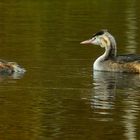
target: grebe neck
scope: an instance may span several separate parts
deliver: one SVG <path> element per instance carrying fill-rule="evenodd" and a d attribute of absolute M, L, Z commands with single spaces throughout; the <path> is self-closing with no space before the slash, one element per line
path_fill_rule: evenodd
<path fill-rule="evenodd" d="M 114 38 L 111 34 L 107 32 L 106 35 L 106 39 L 108 43 L 103 43 L 102 47 L 106 48 L 105 49 L 105 52 L 104 53 L 101 57 L 102 62 L 104 60 L 106 60 L 110 58 L 115 58 L 117 54 L 117 51 L 116 42 Z"/>
<path fill-rule="evenodd" d="M 105 48 L 105 50 L 104 54 L 97 58 L 94 63 L 93 66 L 95 70 L 104 70 L 103 62 L 104 62 L 109 59 L 114 59 L 116 57 L 117 53 L 116 43 L 114 39 L 113 42 L 110 38 L 109 42 L 110 41 L 108 44 L 110 45 L 104 44 L 104 46 L 101 46 Z"/>
<path fill-rule="evenodd" d="M 110 50 L 110 55 L 114 57 L 116 57 L 117 53 L 117 48 L 115 39 L 111 34 L 107 32 L 110 43 L 110 46 L 108 47 L 112 48 Z"/>

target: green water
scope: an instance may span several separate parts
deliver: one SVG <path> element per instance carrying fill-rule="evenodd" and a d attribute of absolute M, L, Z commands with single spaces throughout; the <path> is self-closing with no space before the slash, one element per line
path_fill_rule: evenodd
<path fill-rule="evenodd" d="M 140 91 L 140 75 L 96 72 L 93 72 L 92 65 L 94 60 L 103 53 L 103 49 L 96 46 L 81 46 L 80 42 L 91 37 L 93 33 L 101 29 L 107 29 L 115 36 L 118 47 L 118 53 L 140 53 L 140 39 L 139 31 L 140 19 L 139 0 L 133 0 L 115 1 L 107 0 L 77 0 L 59 1 L 55 0 L 51 1 L 47 0 L 6 0 L 0 2 L 0 57 L 7 60 L 16 61 L 28 71 L 20 78 L 4 77 L 0 77 L 0 140 L 86 140 L 136 140 L 140 139 Z"/>

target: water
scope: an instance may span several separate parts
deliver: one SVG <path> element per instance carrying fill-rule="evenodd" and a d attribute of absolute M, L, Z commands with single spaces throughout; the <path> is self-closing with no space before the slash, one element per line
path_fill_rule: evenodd
<path fill-rule="evenodd" d="M 93 72 L 92 67 L 92 63 L 97 57 L 103 53 L 103 48 L 92 46 L 83 46 L 78 43 L 89 38 L 92 34 L 101 29 L 107 29 L 116 37 L 118 48 L 118 54 L 131 53 L 140 53 L 139 44 L 139 27 L 140 21 L 139 4 L 139 0 L 111 1 L 104 2 L 100 0 L 83 0 L 59 1 L 55 0 L 51 1 L 15 0 L 0 1 L 0 46 L 1 58 L 8 60 L 15 61 L 22 65 L 27 70 L 26 74 L 20 77 L 0 77 L 0 140 L 28 140 L 35 139 L 42 140 L 46 139 L 53 140 L 63 139 L 74 140 L 78 139 L 83 140 L 87 139 L 90 140 L 136 140 L 140 139 L 139 129 L 140 127 L 140 95 L 139 91 L 140 87 L 140 76 L 136 74 L 124 74 L 101 72 Z"/>

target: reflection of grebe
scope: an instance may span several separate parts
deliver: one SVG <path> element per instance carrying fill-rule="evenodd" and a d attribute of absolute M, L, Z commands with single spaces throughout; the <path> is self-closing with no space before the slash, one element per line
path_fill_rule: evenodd
<path fill-rule="evenodd" d="M 102 30 L 93 35 L 93 37 L 91 39 L 81 42 L 81 44 L 91 44 L 98 45 L 104 48 L 105 48 L 105 53 L 103 55 L 96 59 L 93 66 L 94 68 L 94 70 L 105 71 L 122 72 L 139 73 L 140 73 L 140 55 L 129 54 L 127 55 L 121 55 L 117 56 L 117 53 L 116 42 L 114 38 L 110 33 L 105 30 Z"/>
<path fill-rule="evenodd" d="M 25 71 L 25 69 L 20 67 L 16 62 L 8 62 L 4 60 L 0 60 L 0 74 L 9 74 L 10 75 L 14 73 L 24 73 Z"/>

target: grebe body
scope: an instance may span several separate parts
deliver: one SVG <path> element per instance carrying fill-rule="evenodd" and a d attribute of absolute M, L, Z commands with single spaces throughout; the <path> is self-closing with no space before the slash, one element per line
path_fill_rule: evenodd
<path fill-rule="evenodd" d="M 16 62 L 10 62 L 0 59 L 0 74 L 5 74 L 12 75 L 14 73 L 25 73 L 26 70 L 25 69 L 20 67 Z"/>
<path fill-rule="evenodd" d="M 92 44 L 102 46 L 100 47 L 105 48 L 105 50 L 104 54 L 100 56 L 100 57 L 96 59 L 93 65 L 93 69 L 96 70 L 100 71 L 121 72 L 136 73 L 140 73 L 140 55 L 131 54 L 123 55 L 117 55 L 117 50 L 115 38 L 106 30 L 102 30 L 93 35 L 93 37 L 91 39 L 81 42 L 81 44 Z"/>

